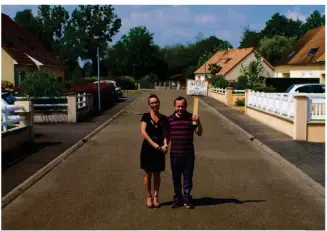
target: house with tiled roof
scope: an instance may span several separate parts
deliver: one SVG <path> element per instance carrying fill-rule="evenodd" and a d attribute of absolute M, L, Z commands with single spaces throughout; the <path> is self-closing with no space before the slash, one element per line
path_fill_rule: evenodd
<path fill-rule="evenodd" d="M 242 49 L 231 49 L 223 51 L 218 51 L 210 58 L 199 68 L 195 72 L 195 80 L 204 80 L 206 75 L 208 79 L 210 76 L 209 64 L 215 64 L 219 65 L 222 69 L 215 75 L 223 75 L 227 81 L 231 82 L 235 82 L 241 74 L 241 69 L 242 65 L 247 66 L 251 61 L 256 60 L 256 55 L 259 55 L 254 48 L 246 48 Z M 262 57 L 263 71 L 263 76 L 270 77 L 274 76 L 274 67 L 266 60 Z"/>
<path fill-rule="evenodd" d="M 37 36 L 35 36 L 30 33 L 21 25 L 12 20 L 8 15 L 1 14 L 2 25 L 1 28 L 1 47 L 2 45 L 1 54 L 1 79 L 12 82 L 15 86 L 20 85 L 22 80 L 27 73 L 39 70 L 44 70 L 52 72 L 57 76 L 60 81 L 64 81 L 64 75 L 67 65 L 61 61 L 41 43 Z"/>
<path fill-rule="evenodd" d="M 275 77 L 284 78 L 315 78 L 320 79 L 320 82 L 325 82 L 325 25 L 317 28 L 312 29 L 305 33 L 303 37 L 298 40 L 282 57 L 279 61 L 275 68 Z"/>

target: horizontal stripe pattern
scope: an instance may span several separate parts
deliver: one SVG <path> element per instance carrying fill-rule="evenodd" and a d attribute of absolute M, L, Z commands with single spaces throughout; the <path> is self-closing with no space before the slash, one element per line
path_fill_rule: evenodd
<path fill-rule="evenodd" d="M 185 156 L 194 155 L 194 147 L 193 143 L 194 133 L 194 126 L 192 123 L 192 114 L 187 112 L 185 113 L 187 113 L 183 118 L 179 118 L 173 114 L 168 117 L 169 128 L 171 141 L 171 147 L 170 151 L 172 156 Z"/>

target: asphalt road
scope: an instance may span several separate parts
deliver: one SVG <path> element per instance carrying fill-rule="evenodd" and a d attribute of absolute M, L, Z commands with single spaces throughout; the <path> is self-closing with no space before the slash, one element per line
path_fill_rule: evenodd
<path fill-rule="evenodd" d="M 162 175 L 160 199 L 165 205 L 159 209 L 146 209 L 142 175 L 139 163 L 139 152 L 142 140 L 140 136 L 140 113 L 147 112 L 147 93 L 140 100 L 63 162 L 2 210 L 2 229 L 235 229 L 325 229 L 324 199 L 283 165 L 278 163 L 263 151 L 252 144 L 226 123 L 222 123 L 209 107 L 199 104 L 199 110 L 204 129 L 204 136 L 195 138 L 196 154 L 193 195 L 196 206 L 194 210 L 188 210 L 184 208 L 173 209 L 169 207 L 173 191 L 168 155 L 166 159 L 166 170 Z M 164 91 L 157 91 L 162 103 L 162 113 L 167 114 L 172 112 L 173 98 L 184 93 L 176 91 Z M 188 97 L 190 112 L 192 109 L 192 98 Z"/>

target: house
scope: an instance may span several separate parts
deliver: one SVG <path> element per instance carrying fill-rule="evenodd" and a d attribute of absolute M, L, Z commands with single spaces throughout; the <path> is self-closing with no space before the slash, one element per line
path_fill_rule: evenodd
<path fill-rule="evenodd" d="M 280 60 L 278 65 L 275 68 L 275 77 L 282 78 L 315 78 L 320 79 L 320 82 L 325 83 L 325 25 L 317 28 L 310 30 L 301 38 L 294 44 L 292 48 L 285 53 Z"/>
<path fill-rule="evenodd" d="M 22 80 L 27 73 L 39 70 L 53 71 L 60 81 L 64 81 L 64 73 L 68 66 L 62 62 L 42 44 L 38 38 L 30 33 L 21 25 L 15 22 L 8 16 L 4 14 L 1 14 L 2 21 L 1 42 L 2 47 L 1 52 L 1 74 L 2 80 L 6 80 L 12 82 L 15 86 L 20 85 Z"/>
<path fill-rule="evenodd" d="M 215 64 L 219 65 L 222 69 L 215 75 L 223 75 L 227 81 L 231 82 L 235 82 L 240 75 L 241 77 L 241 69 L 242 65 L 247 66 L 251 61 L 256 60 L 256 55 L 259 55 L 257 51 L 253 48 L 246 48 L 242 49 L 231 49 L 224 51 L 219 51 L 214 54 L 210 59 L 199 68 L 195 72 L 195 80 L 205 80 L 205 75 L 210 78 L 209 64 Z M 274 67 L 266 60 L 262 57 L 262 62 L 264 70 L 263 71 L 263 75 L 267 77 L 274 76 Z"/>

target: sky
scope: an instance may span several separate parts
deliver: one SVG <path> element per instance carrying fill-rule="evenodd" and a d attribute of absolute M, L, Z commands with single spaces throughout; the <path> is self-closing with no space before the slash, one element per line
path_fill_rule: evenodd
<path fill-rule="evenodd" d="M 269 20 L 274 13 L 279 13 L 293 19 L 299 19 L 303 22 L 314 10 L 318 10 L 320 13 L 325 14 L 325 5 L 260 5 L 220 5 L 203 5 L 194 5 L 190 6 L 186 5 L 178 5 L 174 6 L 170 5 L 114 5 L 115 12 L 122 20 L 122 26 L 119 33 L 113 39 L 113 43 L 117 42 L 123 34 L 128 33 L 129 29 L 136 26 L 146 26 L 151 33 L 154 33 L 154 42 L 160 46 L 171 45 L 178 43 L 185 44 L 195 42 L 197 37 L 208 37 L 213 35 L 221 39 L 229 41 L 235 49 L 238 47 L 240 42 L 243 30 L 247 25 L 251 29 L 259 31 L 264 28 L 265 22 Z M 13 18 L 18 10 L 32 9 L 33 13 L 37 15 L 37 5 L 2 5 L 1 9 L 3 13 L 8 15 Z M 78 6 L 75 5 L 65 5 L 66 10 L 70 13 Z"/>

